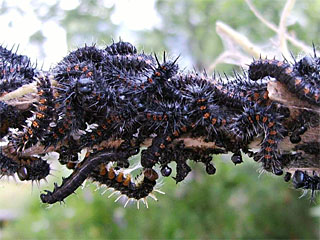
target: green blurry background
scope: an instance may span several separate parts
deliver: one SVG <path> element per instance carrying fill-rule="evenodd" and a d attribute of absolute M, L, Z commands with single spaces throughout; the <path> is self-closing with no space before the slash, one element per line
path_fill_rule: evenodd
<path fill-rule="evenodd" d="M 234 167 L 228 156 L 215 157 L 214 162 L 217 168 L 217 175 L 208 176 L 202 166 L 192 165 L 193 170 L 188 179 L 177 186 L 172 178 L 162 179 L 164 195 L 158 194 L 158 202 L 149 199 L 149 209 L 142 205 L 138 211 L 135 205 L 131 205 L 124 209 L 122 203 L 114 203 L 115 197 L 108 199 L 108 194 L 101 195 L 102 190 L 96 190 L 95 184 L 89 184 L 67 199 L 64 204 L 56 204 L 50 208 L 40 203 L 39 192 L 44 189 L 52 189 L 52 181 L 60 182 L 61 175 L 67 176 L 69 173 L 55 165 L 53 173 L 56 177 L 48 178 L 50 184 L 41 184 L 40 188 L 36 185 L 17 183 L 11 180 L 1 180 L 0 185 L 0 216 L 1 224 L 0 237 L 7 239 L 40 239 L 44 238 L 71 239 L 158 238 L 190 238 L 194 239 L 241 238 L 287 238 L 292 239 L 303 238 L 316 239 L 320 238 L 319 205 L 319 196 L 311 204 L 309 195 L 299 199 L 303 192 L 295 190 L 281 178 L 265 174 L 259 175 L 259 165 L 246 158 L 244 164 Z M 125 41 L 132 41 L 140 50 L 161 54 L 165 50 L 172 57 L 182 54 L 179 63 L 181 68 L 201 70 L 208 67 L 223 50 L 223 43 L 215 31 L 215 21 L 222 21 L 248 37 L 251 41 L 265 48 L 275 41 L 275 34 L 259 21 L 249 9 L 245 1 L 240 0 L 202 1 L 181 0 L 163 1 L 97 0 L 73 0 L 66 6 L 67 0 L 31 1 L 29 8 L 17 1 L 0 1 L 0 16 L 9 16 L 13 12 L 18 16 L 30 16 L 43 24 L 33 28 L 29 37 L 6 40 L 6 32 L 1 32 L 1 41 L 7 45 L 19 44 L 20 39 L 26 39 L 27 43 L 18 53 L 29 53 L 31 48 L 40 62 L 49 58 L 46 44 L 52 25 L 64 30 L 59 42 L 64 42 L 69 51 L 85 44 L 97 43 L 100 47 L 120 38 Z M 319 46 L 320 26 L 320 0 L 297 1 L 288 21 L 288 31 L 309 45 L 313 43 Z M 282 10 L 286 2 L 278 0 L 252 1 L 267 20 L 278 24 Z M 135 16 L 145 22 L 147 28 L 131 26 L 125 23 L 127 19 Z M 218 70 L 230 73 L 232 66 L 219 65 Z M 13 29 L 20 24 L 9 18 L 8 27 Z M 289 45 L 290 50 L 295 54 L 301 53 L 293 46 Z M 62 44 L 54 47 L 58 49 L 64 48 Z"/>

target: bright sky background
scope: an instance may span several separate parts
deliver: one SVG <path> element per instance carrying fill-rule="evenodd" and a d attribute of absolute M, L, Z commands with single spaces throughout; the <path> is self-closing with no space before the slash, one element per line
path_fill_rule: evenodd
<path fill-rule="evenodd" d="M 44 69 L 48 68 L 62 59 L 67 54 L 66 35 L 65 30 L 54 21 L 48 21 L 44 23 L 38 20 L 31 1 L 21 0 L 8 0 L 7 3 L 10 7 L 18 6 L 25 10 L 25 14 L 23 15 L 13 8 L 8 11 L 3 15 L 0 15 L 0 26 L 1 32 L 0 39 L 0 43 L 10 48 L 14 45 L 19 45 L 19 49 L 18 53 L 29 56 L 34 61 L 37 59 L 40 65 L 44 64 Z M 120 27 L 115 40 L 120 36 L 127 41 L 134 41 L 132 31 L 147 29 L 151 29 L 152 27 L 161 23 L 154 6 L 155 0 L 104 0 L 104 5 L 108 7 L 115 4 L 115 10 L 111 17 L 112 22 Z M 43 46 L 45 51 L 46 59 L 41 59 L 39 50 L 36 45 L 29 44 L 29 37 L 41 29 L 46 39 Z M 79 0 L 64 0 L 60 2 L 60 7 L 64 10 L 71 10 L 79 5 Z M 44 2 L 51 5 L 56 3 L 56 0 L 37 0 L 37 2 Z M 3 0 L 0 0 L 1 7 Z"/>

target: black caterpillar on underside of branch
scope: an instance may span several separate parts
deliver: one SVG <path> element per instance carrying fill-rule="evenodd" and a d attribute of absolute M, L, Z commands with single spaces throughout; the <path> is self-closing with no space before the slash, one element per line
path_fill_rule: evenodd
<path fill-rule="evenodd" d="M 72 52 L 48 72 L 41 72 L 31 65 L 29 59 L 0 46 L 0 96 L 4 96 L 24 85 L 35 82 L 38 101 L 23 112 L 9 102 L 0 101 L 0 136 L 8 139 L 9 143 L 0 150 L 0 175 L 12 175 L 16 173 L 21 180 L 39 181 L 49 174 L 50 168 L 47 162 L 39 157 L 24 158 L 23 153 L 34 146 L 43 145 L 45 150 L 38 155 L 53 151 L 60 153 L 59 162 L 74 172 L 52 191 L 41 194 L 41 200 L 49 204 L 62 201 L 73 192 L 88 178 L 103 185 L 112 188 L 131 199 L 139 200 L 150 196 L 154 190 L 158 174 L 155 168 L 160 167 L 162 176 L 167 177 L 171 175 L 170 162 L 176 162 L 176 182 L 182 182 L 192 169 L 187 163 L 188 159 L 205 164 L 207 174 L 214 174 L 216 170 L 212 162 L 212 155 L 233 152 L 232 161 L 237 164 L 242 162 L 241 151 L 262 164 L 263 169 L 280 176 L 293 158 L 301 157 L 298 153 L 284 152 L 279 148 L 279 144 L 287 135 L 296 147 L 312 155 L 319 154 L 319 145 L 313 145 L 310 152 L 308 146 L 301 148 L 301 137 L 310 127 L 318 126 L 317 112 L 306 109 L 292 122 L 290 108 L 269 98 L 266 77 L 271 77 L 287 86 L 288 90 L 315 107 L 319 107 L 319 75 L 320 61 L 317 56 L 303 58 L 293 64 L 276 60 L 261 59 L 254 61 L 250 66 L 247 74 L 240 75 L 236 74 L 233 80 L 224 81 L 216 75 L 211 77 L 193 72 L 184 73 L 180 71 L 176 60 L 167 60 L 164 54 L 162 64 L 156 56 L 139 53 L 132 44 L 120 41 L 102 49 L 92 46 L 85 46 Z M 137 183 L 131 181 L 131 177 L 123 173 L 132 166 L 129 158 L 139 153 L 144 141 L 152 138 L 152 144 L 141 152 L 140 162 L 143 174 L 142 180 Z M 311 189 L 312 193 L 320 189 L 319 177 L 297 172 L 292 179 L 296 188 Z M 185 147 L 184 136 L 203 139 L 214 146 L 206 149 Z M 250 147 L 250 143 L 262 136 L 259 150 L 254 153 Z M 116 148 L 102 144 L 119 139 L 122 143 Z M 89 151 L 81 162 L 77 156 L 84 147 Z M 118 171 L 106 166 L 111 162 L 116 162 Z M 18 128 L 18 133 L 13 133 L 9 128 Z M 291 175 L 286 174 L 285 179 L 290 181 Z M 13 116 L 18 122 L 9 121 Z"/>

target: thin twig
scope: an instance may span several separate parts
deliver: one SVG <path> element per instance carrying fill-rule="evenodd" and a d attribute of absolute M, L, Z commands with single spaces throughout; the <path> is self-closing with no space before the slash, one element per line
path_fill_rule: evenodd
<path fill-rule="evenodd" d="M 279 24 L 278 34 L 279 40 L 280 50 L 283 55 L 286 59 L 289 59 L 291 56 L 287 46 L 287 43 L 285 35 L 286 31 L 286 21 L 290 13 L 294 6 L 295 2 L 295 0 L 288 0 L 286 3 L 284 8 L 282 12 Z"/>
<path fill-rule="evenodd" d="M 220 21 L 216 21 L 216 30 L 219 35 L 222 35 L 227 37 L 230 39 L 244 50 L 250 55 L 256 58 L 262 57 L 266 57 L 266 54 L 258 47 L 251 42 L 247 37 L 240 33 L 235 30 L 228 25 Z"/>
<path fill-rule="evenodd" d="M 266 20 L 262 15 L 254 6 L 251 1 L 252 0 L 246 0 L 246 2 L 250 9 L 259 20 L 263 23 L 270 29 L 276 32 L 278 32 L 278 27 L 274 24 Z M 291 36 L 286 32 L 284 34 L 285 38 L 289 41 L 295 46 L 302 50 L 303 52 L 311 54 L 313 53 L 313 49 L 303 42 Z"/>

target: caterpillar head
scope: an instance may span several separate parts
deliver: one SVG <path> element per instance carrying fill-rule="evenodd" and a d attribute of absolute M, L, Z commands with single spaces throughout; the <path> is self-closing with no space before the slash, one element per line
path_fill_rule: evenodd
<path fill-rule="evenodd" d="M 98 87 L 96 82 L 92 79 L 89 77 L 80 77 L 76 82 L 75 86 L 76 98 L 77 104 L 86 111 L 91 111 L 95 109 L 94 107 L 99 100 L 98 94 L 97 91 Z"/>
<path fill-rule="evenodd" d="M 304 56 L 297 64 L 297 69 L 301 75 L 305 75 L 309 76 L 315 73 L 318 74 L 319 74 L 320 69 L 319 58 L 315 58 L 308 56 Z"/>

